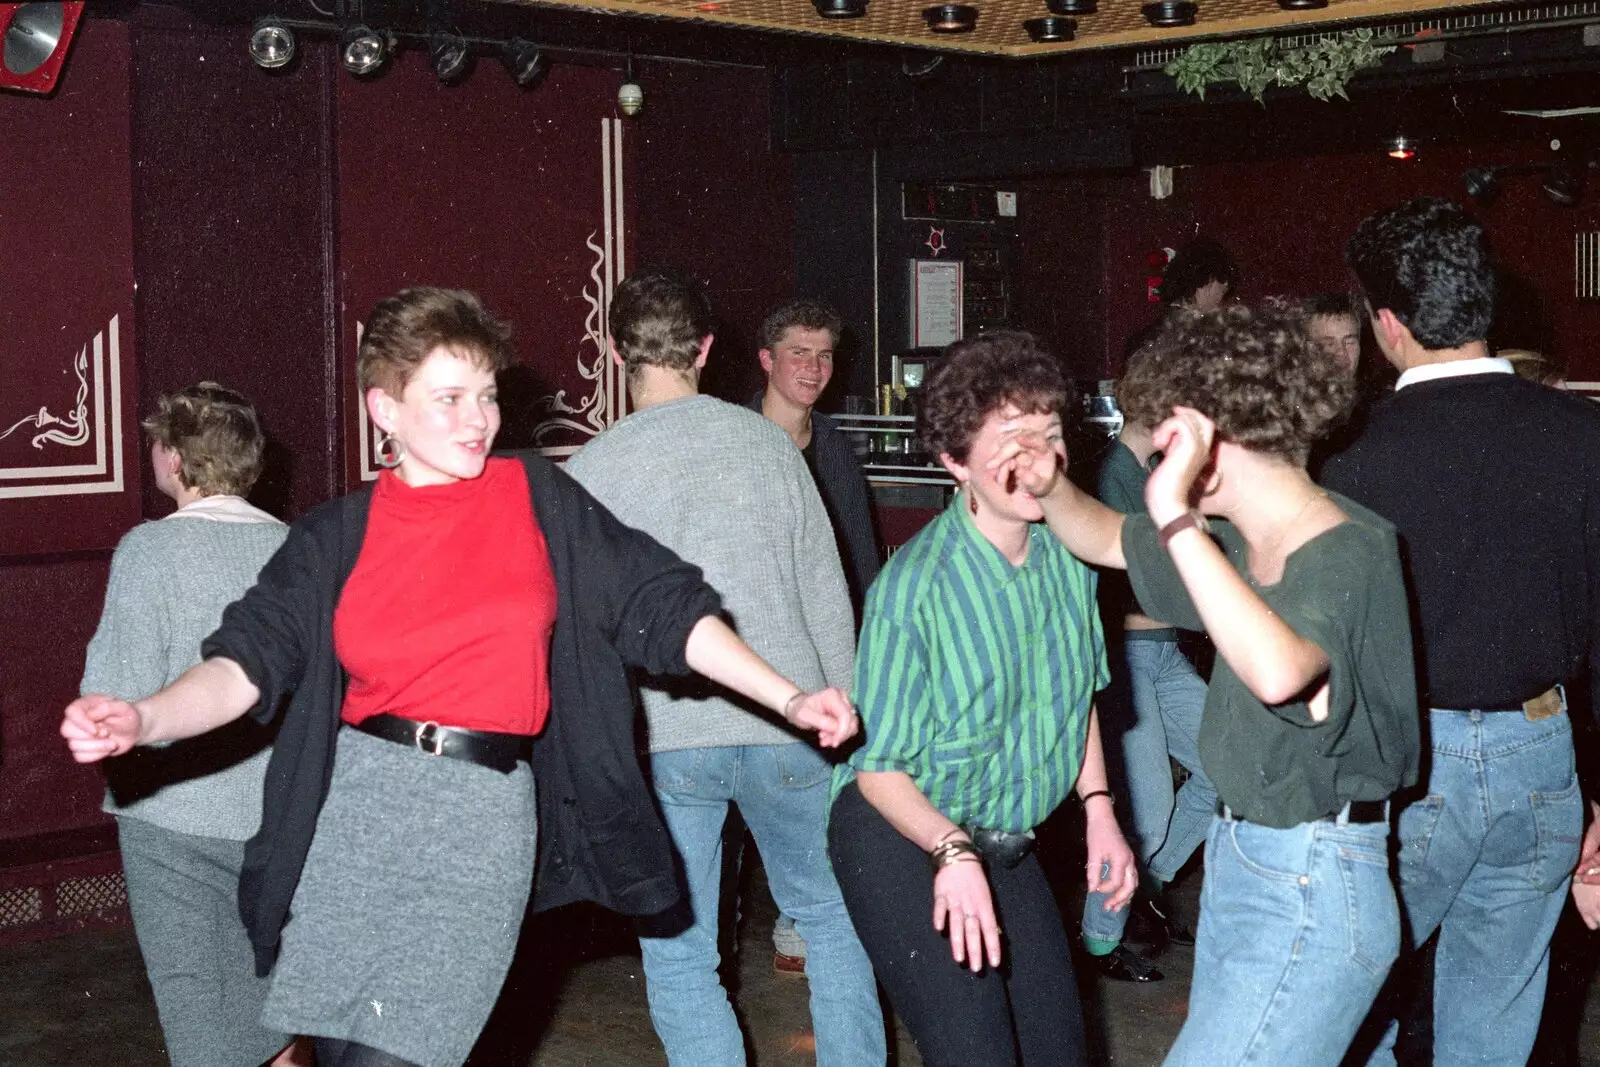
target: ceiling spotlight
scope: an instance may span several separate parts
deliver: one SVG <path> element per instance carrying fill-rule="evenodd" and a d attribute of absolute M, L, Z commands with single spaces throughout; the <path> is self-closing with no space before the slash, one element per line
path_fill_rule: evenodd
<path fill-rule="evenodd" d="M 626 59 L 624 73 L 624 82 L 619 88 L 617 96 L 618 106 L 625 116 L 634 117 L 642 111 L 644 104 L 644 91 L 635 79 L 633 63 L 631 53 Z"/>
<path fill-rule="evenodd" d="M 1543 191 L 1550 200 L 1559 205 L 1568 207 L 1575 206 L 1582 197 L 1583 187 L 1583 172 L 1577 168 L 1567 163 L 1559 163 L 1550 167 L 1542 185 Z"/>
<path fill-rule="evenodd" d="M 1057 16 L 1043 16 L 1025 20 L 1022 25 L 1034 43 L 1047 43 L 1071 41 L 1075 39 L 1076 20 Z"/>
<path fill-rule="evenodd" d="M 1390 158 L 1403 161 L 1410 160 L 1416 157 L 1418 148 L 1416 141 L 1402 134 L 1398 134 L 1387 142 L 1386 153 Z"/>
<path fill-rule="evenodd" d="M 530 88 L 542 80 L 549 70 L 549 61 L 535 43 L 521 38 L 515 38 L 502 45 L 501 60 L 517 85 L 522 88 Z"/>
<path fill-rule="evenodd" d="M 814 0 L 814 6 L 818 16 L 828 20 L 843 20 L 863 17 L 867 12 L 867 0 Z"/>
<path fill-rule="evenodd" d="M 296 49 L 295 39 L 290 29 L 269 18 L 263 18 L 255 24 L 249 43 L 249 54 L 257 66 L 266 69 L 279 69 L 290 63 L 294 57 Z"/>
<path fill-rule="evenodd" d="M 1098 8 L 1098 0 L 1047 0 L 1047 8 L 1053 15 L 1068 16 L 1085 16 L 1094 15 Z"/>
<path fill-rule="evenodd" d="M 388 58 L 389 44 L 387 40 L 366 26 L 354 26 L 345 30 L 342 36 L 341 53 L 341 63 L 352 75 L 365 76 L 377 72 Z"/>
<path fill-rule="evenodd" d="M 1198 11 L 1197 4 L 1188 0 L 1158 0 L 1158 2 L 1148 3 L 1142 6 L 1141 11 L 1149 24 L 1154 27 L 1165 28 L 1188 26 L 1194 24 Z"/>
<path fill-rule="evenodd" d="M 1328 6 L 1328 0 L 1278 0 L 1279 7 L 1289 11 L 1300 11 L 1321 9 Z"/>
<path fill-rule="evenodd" d="M 1472 167 L 1464 173 L 1463 180 L 1466 191 L 1471 198 L 1483 203 L 1488 203 L 1496 197 L 1499 191 L 1499 186 L 1496 168 L 1489 166 Z"/>
<path fill-rule="evenodd" d="M 977 7 L 966 4 L 943 4 L 926 8 L 921 12 L 932 32 L 946 34 L 970 32 L 976 28 L 979 12 Z"/>
<path fill-rule="evenodd" d="M 466 41 L 459 35 L 440 30 L 431 34 L 429 38 L 429 53 L 433 69 L 439 81 L 447 84 L 457 82 L 467 71 L 470 58 Z"/>

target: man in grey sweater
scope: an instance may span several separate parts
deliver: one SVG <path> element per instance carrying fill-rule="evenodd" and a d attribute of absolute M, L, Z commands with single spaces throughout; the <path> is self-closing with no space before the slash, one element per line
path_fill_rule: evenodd
<path fill-rule="evenodd" d="M 740 633 L 752 648 L 804 689 L 849 685 L 853 663 L 853 614 L 831 524 L 803 459 L 782 430 L 752 411 L 698 394 L 698 381 L 712 342 L 710 305 L 699 286 L 674 270 L 647 270 L 624 279 L 613 296 L 609 318 L 613 354 L 626 368 L 634 411 L 570 459 L 567 470 L 624 522 L 646 532 L 704 570 Z M 763 857 L 774 897 L 810 946 L 807 968 L 819 1067 L 882 1064 L 887 1054 L 872 969 L 852 927 L 828 861 L 824 830 L 832 767 L 817 751 L 782 723 L 723 691 L 647 679 L 642 689 L 655 787 L 684 869 L 690 910 L 670 936 L 641 937 L 651 1016 L 673 1067 L 721 1067 L 745 1063 L 744 1042 L 717 972 L 722 833 L 730 802 L 738 805 Z"/>

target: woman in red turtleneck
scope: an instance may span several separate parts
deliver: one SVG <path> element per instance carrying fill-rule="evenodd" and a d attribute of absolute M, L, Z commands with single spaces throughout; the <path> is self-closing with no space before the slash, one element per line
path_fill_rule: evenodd
<path fill-rule="evenodd" d="M 759 658 L 718 618 L 720 602 L 693 567 L 614 519 L 564 474 L 538 458 L 490 458 L 499 422 L 494 373 L 510 364 L 509 331 L 469 293 L 413 287 L 377 305 L 360 346 L 358 375 L 386 467 L 375 488 L 326 504 L 294 526 L 284 547 L 205 645 L 206 660 L 156 695 L 133 703 L 89 695 L 68 706 L 61 729 L 78 761 L 91 762 L 148 743 L 193 736 L 247 713 L 268 722 L 288 700 L 268 778 L 262 833 L 250 843 L 240 902 L 262 966 L 277 965 L 263 1019 L 280 1030 L 315 1035 L 321 1067 L 451 1067 L 464 1061 L 504 981 L 537 862 L 536 905 L 588 898 L 637 915 L 661 911 L 672 902 L 671 858 L 631 746 L 633 717 L 625 670 L 698 671 L 837 746 L 859 729 L 853 709 L 837 689 L 804 694 Z"/>

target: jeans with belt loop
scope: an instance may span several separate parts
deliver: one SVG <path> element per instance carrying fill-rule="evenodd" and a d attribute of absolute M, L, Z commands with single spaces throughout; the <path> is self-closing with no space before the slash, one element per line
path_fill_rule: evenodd
<path fill-rule="evenodd" d="M 1280 830 L 1219 815 L 1209 836 L 1188 1017 L 1165 1064 L 1204 1067 L 1339 1064 L 1399 950 L 1399 911 L 1389 873 L 1387 823 L 1348 823 L 1340 816 Z"/>
<path fill-rule="evenodd" d="M 1549 945 L 1578 857 L 1583 814 L 1569 719 L 1564 712 L 1532 719 L 1520 711 L 1432 710 L 1428 713 L 1432 754 L 1426 796 L 1408 805 L 1398 818 L 1400 891 L 1408 922 L 1408 946 L 1420 945 L 1438 930 L 1434 985 L 1434 1054 L 1437 1064 L 1523 1065 L 1531 1053 L 1541 1014 L 1548 970 Z M 1369 1064 L 1392 1065 L 1397 1026 L 1391 1024 Z"/>

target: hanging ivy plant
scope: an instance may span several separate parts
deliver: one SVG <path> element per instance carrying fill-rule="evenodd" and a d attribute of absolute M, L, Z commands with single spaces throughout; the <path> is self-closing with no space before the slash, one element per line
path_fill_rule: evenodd
<path fill-rule="evenodd" d="M 1163 72 L 1175 79 L 1178 89 L 1204 98 L 1208 85 L 1235 83 L 1261 104 L 1270 86 L 1303 86 L 1311 97 L 1325 101 L 1337 96 L 1348 100 L 1346 86 L 1355 73 L 1380 65 L 1384 57 L 1396 50 L 1394 45 L 1384 43 L 1387 39 L 1367 27 L 1321 37 L 1306 44 L 1289 44 L 1270 37 L 1195 44 L 1164 66 Z"/>

